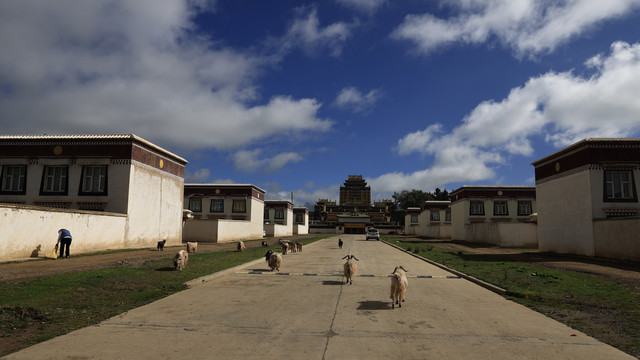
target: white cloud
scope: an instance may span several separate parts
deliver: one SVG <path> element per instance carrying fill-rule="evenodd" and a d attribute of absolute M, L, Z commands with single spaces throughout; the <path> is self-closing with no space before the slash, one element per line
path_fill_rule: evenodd
<path fill-rule="evenodd" d="M 369 181 L 377 191 L 392 191 L 400 189 L 432 189 L 453 182 L 471 183 L 495 178 L 495 167 L 504 163 L 506 157 L 515 155 L 532 156 L 534 152 L 531 143 L 534 137 L 543 139 L 557 147 L 563 147 L 588 137 L 621 137 L 636 136 L 640 131 L 640 102 L 636 101 L 640 90 L 640 44 L 631 45 L 623 42 L 612 43 L 609 56 L 599 55 L 584 63 L 596 72 L 589 78 L 577 76 L 570 72 L 558 73 L 550 72 L 531 79 L 521 87 L 513 89 L 508 96 L 500 101 L 487 101 L 480 104 L 452 131 L 444 134 L 440 125 L 434 124 L 425 129 L 408 134 L 399 140 L 396 150 L 401 156 L 415 153 L 433 155 L 435 160 L 430 168 L 412 173 L 388 173 Z"/>
<path fill-rule="evenodd" d="M 194 26 L 190 21 L 195 11 L 215 11 L 215 1 L 144 0 L 139 1 L 113 0 L 106 6 L 100 2 L 82 2 L 68 1 L 44 2 L 26 0 L 0 3 L 0 47 L 0 115 L 5 133 L 134 133 L 165 146 L 192 149 L 212 148 L 221 149 L 237 148 L 255 141 L 287 133 L 326 132 L 333 126 L 332 121 L 318 117 L 320 103 L 314 99 L 296 99 L 284 94 L 261 101 L 255 82 L 264 67 L 273 65 L 273 59 L 221 46 L 214 39 L 186 35 Z M 340 39 L 343 32 L 338 27 L 323 29 L 317 36 L 331 44 L 331 39 Z"/>
<path fill-rule="evenodd" d="M 237 152 L 233 155 L 234 165 L 235 169 L 248 173 L 261 172 L 271 173 L 280 169 L 289 163 L 295 163 L 303 160 L 303 157 L 297 153 L 291 152 L 284 152 L 271 157 L 260 158 L 263 152 L 262 148 L 253 150 L 242 150 Z"/>
<path fill-rule="evenodd" d="M 371 14 L 375 12 L 381 7 L 387 3 L 387 0 L 336 0 L 336 2 L 344 6 L 369 14 Z"/>
<path fill-rule="evenodd" d="M 334 105 L 343 109 L 348 109 L 354 112 L 366 112 L 372 108 L 381 96 L 381 91 L 377 89 L 372 90 L 365 94 L 361 93 L 356 87 L 346 87 L 341 90 L 334 101 Z"/>
<path fill-rule="evenodd" d="M 206 183 L 210 176 L 210 170 L 206 168 L 201 168 L 192 172 L 187 169 L 185 173 L 185 183 Z"/>
<path fill-rule="evenodd" d="M 315 56 L 327 49 L 332 57 L 340 57 L 346 41 L 351 35 L 352 29 L 355 25 L 342 22 L 336 22 L 321 28 L 316 7 L 301 7 L 296 10 L 296 17 L 288 29 L 286 34 L 282 38 L 272 39 L 272 43 L 276 44 L 280 49 L 281 54 L 285 54 L 296 48 L 301 48 L 308 56 Z"/>
<path fill-rule="evenodd" d="M 439 48 L 459 44 L 479 44 L 492 41 L 495 37 L 502 43 L 513 48 L 518 56 L 539 54 L 552 51 L 560 45 L 593 29 L 604 21 L 625 16 L 639 8 L 640 4 L 637 0 L 612 0 L 604 1 L 582 0 L 561 1 L 543 0 L 470 0 L 466 1 L 448 0 L 444 2 L 457 11 L 457 15 L 446 19 L 438 18 L 430 14 L 414 14 L 406 16 L 403 23 L 392 32 L 392 38 L 411 41 L 415 43 L 419 52 L 428 54 Z"/>

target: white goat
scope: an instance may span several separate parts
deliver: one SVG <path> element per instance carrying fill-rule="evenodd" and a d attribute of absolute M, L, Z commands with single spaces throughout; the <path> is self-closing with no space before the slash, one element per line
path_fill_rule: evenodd
<path fill-rule="evenodd" d="M 341 259 L 347 259 L 347 260 L 344 265 L 344 275 L 346 279 L 346 283 L 352 284 L 352 280 L 357 274 L 357 264 L 351 260 L 354 259 L 358 261 L 359 261 L 355 256 L 351 255 L 346 256 Z"/>
<path fill-rule="evenodd" d="M 391 275 L 391 292 L 390 297 L 392 301 L 392 310 L 397 303 L 400 308 L 405 300 L 406 289 L 408 284 L 406 274 L 407 270 L 406 270 L 401 266 L 397 266 L 394 271 Z"/>
<path fill-rule="evenodd" d="M 174 266 L 177 270 L 181 271 L 184 270 L 188 262 L 188 252 L 184 250 L 181 250 L 175 255 L 174 260 Z"/>
<path fill-rule="evenodd" d="M 275 270 L 279 271 L 279 267 L 281 266 L 282 262 L 282 258 L 280 254 L 276 253 L 275 254 L 272 250 L 268 250 L 265 255 L 265 259 L 269 266 L 272 272 L 275 268 Z"/>
<path fill-rule="evenodd" d="M 198 243 L 196 242 L 187 242 L 187 252 L 190 253 L 195 253 L 197 250 Z"/>
<path fill-rule="evenodd" d="M 240 251 L 244 251 L 245 249 L 245 245 L 243 241 L 238 241 L 237 246 L 237 250 Z"/>

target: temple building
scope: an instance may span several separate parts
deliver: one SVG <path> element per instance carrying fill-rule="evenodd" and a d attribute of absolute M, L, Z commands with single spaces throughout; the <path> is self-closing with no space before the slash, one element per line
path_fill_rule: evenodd
<path fill-rule="evenodd" d="M 391 223 L 390 208 L 393 203 L 393 200 L 386 200 L 371 202 L 371 187 L 367 185 L 366 180 L 360 175 L 349 175 L 340 189 L 339 203 L 326 199 L 320 199 L 316 202 L 309 231 L 315 233 L 331 233 L 364 234 L 368 228 L 373 227 L 378 228 L 383 234 L 399 230 L 399 225 Z"/>

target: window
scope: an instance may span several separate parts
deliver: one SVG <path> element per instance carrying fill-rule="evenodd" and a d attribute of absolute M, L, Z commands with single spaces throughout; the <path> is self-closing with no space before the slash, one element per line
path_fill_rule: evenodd
<path fill-rule="evenodd" d="M 482 201 L 470 201 L 470 215 L 484 215 L 484 202 Z"/>
<path fill-rule="evenodd" d="M 68 175 L 68 169 L 66 165 L 64 166 L 45 166 L 43 174 L 43 179 L 41 189 L 41 194 L 56 194 L 67 195 Z"/>
<path fill-rule="evenodd" d="M 224 199 L 211 199 L 210 210 L 210 212 L 224 212 Z"/>
<path fill-rule="evenodd" d="M 532 212 L 532 202 L 530 201 L 518 201 L 518 216 L 527 216 L 531 214 Z"/>
<path fill-rule="evenodd" d="M 202 198 L 190 198 L 189 201 L 189 210 L 190 210 L 194 212 L 201 212 L 202 210 Z"/>
<path fill-rule="evenodd" d="M 296 214 L 296 218 L 295 219 L 296 223 L 301 224 L 304 222 L 303 218 L 304 220 L 303 214 Z"/>
<path fill-rule="evenodd" d="M 1 191 L 4 193 L 8 193 L 25 194 L 26 172 L 26 166 L 22 165 L 15 166 L 11 165 L 5 165 L 2 169 L 2 186 Z"/>
<path fill-rule="evenodd" d="M 269 219 L 269 211 L 270 210 L 266 209 L 264 211 L 264 219 Z"/>
<path fill-rule="evenodd" d="M 440 221 L 440 212 L 436 210 L 432 210 L 431 212 L 430 210 L 430 221 Z"/>
<path fill-rule="evenodd" d="M 246 200 L 242 199 L 243 200 L 233 200 L 232 212 L 235 213 L 246 213 Z"/>
<path fill-rule="evenodd" d="M 274 218 L 277 219 L 284 219 L 284 210 L 282 209 L 276 209 L 275 212 Z"/>
<path fill-rule="evenodd" d="M 411 216 L 411 220 L 410 220 L 412 224 L 414 224 L 418 223 L 418 215 L 412 214 Z"/>
<path fill-rule="evenodd" d="M 83 168 L 80 189 L 80 195 L 106 195 L 107 191 L 107 166 L 84 166 Z"/>
<path fill-rule="evenodd" d="M 604 185 L 605 186 L 604 197 L 604 201 L 635 201 L 637 198 L 635 194 L 635 188 L 633 178 L 633 173 L 629 169 L 624 171 L 605 171 L 604 174 L 605 178 Z"/>
<path fill-rule="evenodd" d="M 445 213 L 445 221 L 451 221 L 451 212 L 450 210 L 446 210 Z"/>
<path fill-rule="evenodd" d="M 494 215 L 508 215 L 508 208 L 507 201 L 494 201 Z"/>

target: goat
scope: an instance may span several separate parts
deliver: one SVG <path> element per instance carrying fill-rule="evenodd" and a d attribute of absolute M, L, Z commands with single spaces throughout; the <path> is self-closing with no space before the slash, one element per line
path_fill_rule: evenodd
<path fill-rule="evenodd" d="M 408 284 L 406 274 L 407 270 L 406 270 L 401 266 L 397 266 L 394 271 L 391 275 L 391 292 L 390 297 L 392 301 L 392 310 L 397 303 L 402 308 L 402 304 L 405 300 L 406 289 Z"/>
<path fill-rule="evenodd" d="M 187 242 L 187 252 L 190 253 L 195 253 L 197 250 L 198 243 L 196 242 Z"/>
<path fill-rule="evenodd" d="M 299 242 L 296 242 L 295 245 L 297 249 L 297 252 L 302 252 L 302 248 L 303 244 Z"/>
<path fill-rule="evenodd" d="M 282 250 L 282 255 L 286 255 L 289 248 L 289 244 L 287 242 L 283 242 L 282 244 L 281 242 Z"/>
<path fill-rule="evenodd" d="M 282 258 L 280 254 L 276 253 L 275 254 L 272 250 L 268 250 L 265 255 L 265 259 L 269 266 L 272 272 L 275 268 L 275 270 L 279 271 L 279 267 L 281 266 L 282 262 Z"/>
<path fill-rule="evenodd" d="M 343 243 L 342 239 L 340 237 L 338 243 L 339 249 L 342 249 Z"/>
<path fill-rule="evenodd" d="M 237 248 L 237 250 L 242 252 L 243 251 L 245 250 L 245 245 L 243 241 L 238 241 Z"/>
<path fill-rule="evenodd" d="M 181 271 L 184 270 L 188 262 L 188 252 L 184 250 L 181 250 L 175 255 L 174 260 L 174 266 L 177 270 Z"/>
<path fill-rule="evenodd" d="M 262 247 L 269 247 L 269 245 L 267 241 L 262 241 Z"/>
<path fill-rule="evenodd" d="M 158 241 L 157 244 L 157 250 L 159 251 L 163 251 L 164 246 L 166 242 L 166 239 L 161 240 L 163 241 Z"/>
<path fill-rule="evenodd" d="M 355 256 L 351 255 L 346 256 L 341 259 L 347 259 L 347 260 L 344 265 L 344 275 L 346 279 L 346 283 L 352 284 L 352 280 L 357 274 L 357 264 L 350 259 L 356 259 L 354 260 L 359 261 Z"/>

